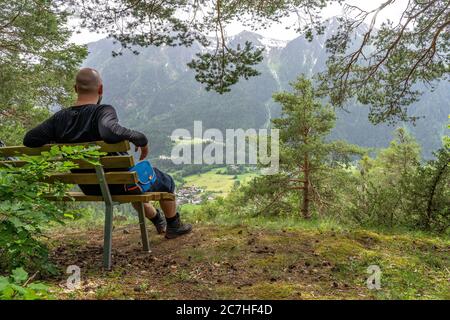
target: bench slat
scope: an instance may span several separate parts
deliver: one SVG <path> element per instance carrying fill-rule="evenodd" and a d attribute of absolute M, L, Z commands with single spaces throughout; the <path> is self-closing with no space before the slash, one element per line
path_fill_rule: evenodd
<path fill-rule="evenodd" d="M 118 143 L 112 144 L 108 144 L 102 141 L 98 141 L 94 142 L 81 143 L 69 144 L 55 144 L 47 145 L 37 148 L 30 148 L 23 146 L 16 146 L 4 147 L 0 148 L 0 157 L 19 156 L 22 154 L 30 155 L 40 155 L 44 151 L 49 151 L 53 145 L 66 145 L 70 146 L 75 145 L 83 145 L 85 146 L 96 145 L 100 146 L 100 152 L 126 152 L 130 150 L 130 145 L 128 141 L 123 141 Z"/>
<path fill-rule="evenodd" d="M 149 193 L 145 193 L 140 195 L 113 195 L 111 199 L 115 202 L 123 203 L 138 202 L 145 202 L 161 200 L 175 200 L 175 195 L 170 193 L 158 192 L 153 192 Z M 54 196 L 47 196 L 46 198 L 50 200 L 57 201 L 76 201 L 91 202 L 104 201 L 102 196 L 95 196 L 85 195 L 81 192 L 70 192 L 62 198 L 58 198 Z"/>
<path fill-rule="evenodd" d="M 126 169 L 131 167 L 135 164 L 132 156 L 106 156 L 99 159 L 103 167 L 109 169 Z M 8 165 L 15 167 L 20 167 L 24 166 L 27 162 L 18 160 L 19 161 L 14 161 L 8 160 L 10 161 L 0 161 L 0 167 L 5 167 Z M 95 168 L 92 164 L 86 161 L 82 160 L 69 160 L 79 165 L 80 170 L 81 169 Z"/>
<path fill-rule="evenodd" d="M 97 176 L 95 173 L 64 173 L 52 175 L 43 181 L 50 183 L 57 181 L 64 183 L 71 184 L 99 184 Z M 105 174 L 106 180 L 108 184 L 133 184 L 138 182 L 137 176 L 136 172 L 109 172 Z"/>

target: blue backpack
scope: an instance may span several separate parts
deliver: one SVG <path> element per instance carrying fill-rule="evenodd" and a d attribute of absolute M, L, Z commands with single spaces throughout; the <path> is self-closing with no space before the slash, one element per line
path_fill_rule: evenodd
<path fill-rule="evenodd" d="M 154 170 L 151 164 L 148 160 L 144 160 L 136 164 L 136 165 L 129 169 L 130 172 L 136 172 L 138 177 L 138 184 L 132 184 L 126 185 L 126 191 L 134 191 L 139 190 L 141 193 L 148 192 L 153 184 L 155 183 L 156 179 L 156 175 Z"/>

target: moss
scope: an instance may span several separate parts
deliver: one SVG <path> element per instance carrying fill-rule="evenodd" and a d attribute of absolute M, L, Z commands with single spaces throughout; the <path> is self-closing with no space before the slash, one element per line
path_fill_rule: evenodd
<path fill-rule="evenodd" d="M 291 265 L 299 262 L 299 256 L 285 253 L 275 253 L 274 255 L 259 257 L 247 260 L 247 264 L 257 267 L 265 268 L 274 270 L 280 270 L 290 266 Z"/>
<path fill-rule="evenodd" d="M 95 294 L 95 298 L 98 299 L 127 299 L 128 295 L 123 292 L 121 287 L 117 284 L 109 284 L 107 285 L 96 289 Z"/>
<path fill-rule="evenodd" d="M 170 275 L 170 282 L 173 283 L 182 282 L 191 281 L 193 278 L 190 273 L 186 270 L 177 270 L 177 271 Z"/>
<path fill-rule="evenodd" d="M 440 272 L 428 272 L 420 266 L 411 265 L 410 268 L 399 268 L 396 266 L 391 266 L 383 270 L 382 281 L 382 286 L 381 290 L 376 292 L 377 298 L 388 299 L 448 299 L 450 296 L 450 291 L 448 285 L 448 280 L 445 274 Z M 424 274 L 428 275 L 424 278 Z"/>
<path fill-rule="evenodd" d="M 447 278 L 444 271 L 450 264 L 444 249 L 442 253 L 436 252 L 436 240 L 420 239 L 413 239 L 408 235 L 397 236 L 377 234 L 373 232 L 358 231 L 344 236 L 337 236 L 334 240 L 330 239 L 321 242 L 316 250 L 338 266 L 337 276 L 359 286 L 364 287 L 365 285 L 367 267 L 371 265 L 378 265 L 382 273 L 381 281 L 382 289 L 378 291 L 365 290 L 367 294 L 376 298 L 387 299 L 424 299 L 449 297 Z"/>
<path fill-rule="evenodd" d="M 362 230 L 355 230 L 351 235 L 353 239 L 359 242 L 364 246 L 369 247 L 373 247 L 378 245 L 384 241 L 385 241 L 385 237 L 377 233 L 372 231 Z"/>
<path fill-rule="evenodd" d="M 196 263 L 205 261 L 209 255 L 206 249 L 198 248 L 188 248 L 190 249 L 186 249 L 179 253 L 182 255 L 182 256 L 192 262 Z"/>
<path fill-rule="evenodd" d="M 358 259 L 364 255 L 370 255 L 370 250 L 365 248 L 357 241 L 346 238 L 339 236 L 335 236 L 337 237 L 323 239 L 318 245 L 316 249 L 317 252 L 331 261 L 335 263 L 340 264 L 345 263 L 354 258 Z"/>
<path fill-rule="evenodd" d="M 298 299 L 302 297 L 302 289 L 299 285 L 282 282 L 273 283 L 269 282 L 263 282 L 250 286 L 239 287 L 225 286 L 220 286 L 216 288 L 216 292 L 220 298 L 225 299 L 236 298 L 237 295 L 243 299 Z"/>

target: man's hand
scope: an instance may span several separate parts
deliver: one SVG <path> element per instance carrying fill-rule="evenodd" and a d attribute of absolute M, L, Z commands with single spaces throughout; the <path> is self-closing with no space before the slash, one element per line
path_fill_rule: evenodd
<path fill-rule="evenodd" d="M 137 147 L 136 145 L 135 152 L 138 152 L 139 148 L 141 151 L 141 155 L 140 153 L 139 161 L 141 161 L 145 159 L 149 153 L 149 149 L 148 145 L 141 147 Z"/>

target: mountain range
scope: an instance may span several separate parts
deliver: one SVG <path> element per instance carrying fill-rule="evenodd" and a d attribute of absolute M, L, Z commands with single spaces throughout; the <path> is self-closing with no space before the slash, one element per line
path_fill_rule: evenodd
<path fill-rule="evenodd" d="M 221 95 L 214 92 L 207 92 L 201 84 L 195 81 L 194 72 L 185 65 L 192 60 L 197 52 L 208 50 L 194 43 L 191 47 L 158 47 L 138 48 L 138 56 L 125 50 L 121 56 L 113 57 L 110 53 L 119 47 L 108 38 L 88 44 L 89 55 L 83 65 L 95 68 L 102 74 L 105 90 L 103 102 L 111 104 L 117 109 L 122 124 L 144 132 L 150 140 L 152 153 L 156 156 L 169 153 L 170 135 L 174 129 L 185 128 L 192 131 L 194 120 L 203 120 L 203 128 L 233 129 L 264 128 L 270 123 L 270 119 L 280 115 L 280 107 L 272 99 L 272 94 L 277 91 L 290 90 L 289 83 L 302 73 L 309 76 L 324 70 L 327 57 L 325 46 L 326 39 L 338 29 L 338 22 L 334 19 L 329 19 L 325 34 L 316 37 L 310 42 L 302 35 L 288 42 L 264 37 L 254 32 L 244 31 L 228 39 L 229 46 L 250 41 L 257 47 L 264 47 L 264 61 L 256 67 L 261 72 L 260 76 L 241 81 L 233 87 L 231 92 Z M 429 158 L 433 151 L 441 147 L 441 138 L 445 134 L 447 119 L 449 113 L 450 87 L 449 82 L 442 82 L 432 93 L 429 89 L 423 96 L 421 100 L 410 107 L 410 115 L 423 116 L 414 125 L 407 123 L 398 123 L 397 126 L 406 126 L 422 145 L 424 155 Z M 366 147 L 386 147 L 392 138 L 394 127 L 384 124 L 373 126 L 368 120 L 368 107 L 349 102 L 345 109 L 336 109 L 338 120 L 330 138 L 341 139 Z"/>

